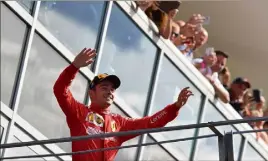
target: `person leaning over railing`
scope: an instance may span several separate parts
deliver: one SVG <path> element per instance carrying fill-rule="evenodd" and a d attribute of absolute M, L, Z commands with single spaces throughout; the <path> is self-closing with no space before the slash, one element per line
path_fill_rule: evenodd
<path fill-rule="evenodd" d="M 205 76 L 210 75 L 210 76 L 212 75 L 212 71 L 211 66 L 213 66 L 217 61 L 217 57 L 215 51 L 214 53 L 214 48 L 207 48 L 205 53 L 201 58 L 197 58 L 193 59 L 193 61 L 192 62 L 195 67 Z"/>
<path fill-rule="evenodd" d="M 94 77 L 94 79 L 90 82 L 88 91 L 91 102 L 90 106 L 87 106 L 75 100 L 70 90 L 71 83 L 81 67 L 85 67 L 92 63 L 94 58 L 96 55 L 96 50 L 85 48 L 77 55 L 72 63 L 62 72 L 54 85 L 53 90 L 60 107 L 66 116 L 67 123 L 70 129 L 71 136 L 77 136 L 97 134 L 141 129 L 162 127 L 176 118 L 181 107 L 185 105 L 188 99 L 192 94 L 188 87 L 183 89 L 180 93 L 176 102 L 166 106 L 165 108 L 151 116 L 144 117 L 139 119 L 134 119 L 111 113 L 110 111 L 110 107 L 113 103 L 116 89 L 120 86 L 121 82 L 119 78 L 116 75 L 100 74 Z M 72 141 L 72 151 L 74 152 L 119 146 L 126 141 L 137 136 L 135 135 L 128 136 L 125 136 L 94 139 L 78 141 Z M 73 161 L 113 161 L 118 151 L 119 150 L 108 150 L 110 151 L 99 152 L 95 152 L 84 154 L 77 154 L 72 156 Z"/>
<path fill-rule="evenodd" d="M 206 77 L 211 84 L 214 88 L 216 96 L 223 102 L 225 103 L 229 103 L 230 99 L 230 97 L 229 93 L 224 87 L 219 79 L 219 72 L 223 70 L 226 66 L 228 57 L 230 57 L 225 52 L 218 50 L 215 51 L 217 58 L 217 60 L 215 64 L 210 67 L 212 71 L 212 75 L 206 75 Z"/>
<path fill-rule="evenodd" d="M 263 110 L 265 106 L 265 99 L 262 95 L 261 98 L 259 102 L 254 99 L 254 97 L 250 97 L 253 99 L 252 100 L 249 105 L 250 106 L 246 106 L 245 111 L 245 116 L 248 117 L 262 117 L 264 116 L 264 112 Z M 250 124 L 253 128 L 254 129 L 264 129 L 264 127 L 265 121 L 258 121 L 260 122 L 255 122 Z M 260 137 L 261 138 L 268 144 L 268 134 L 267 136 L 266 132 L 257 132 L 256 134 L 256 138 L 258 141 Z"/>
<path fill-rule="evenodd" d="M 248 108 L 253 100 L 253 99 L 249 93 L 249 91 L 247 91 L 251 88 L 251 84 L 248 79 L 241 77 L 236 77 L 231 84 L 229 89 L 228 90 L 230 97 L 230 103 L 235 110 L 242 116 L 243 116 L 244 110 Z"/>
<path fill-rule="evenodd" d="M 198 14 L 194 14 L 186 23 L 183 21 L 175 21 L 174 19 L 178 12 L 178 9 L 181 4 L 181 1 L 136 1 L 136 3 L 154 23 L 155 23 L 159 30 L 159 34 L 164 38 L 170 40 L 188 59 L 192 60 L 193 56 L 193 51 L 202 46 L 206 43 L 208 38 L 208 34 L 206 30 L 202 27 L 202 23 L 205 21 L 205 17 Z"/>
<path fill-rule="evenodd" d="M 205 22 L 206 18 L 200 14 L 193 14 L 189 19 L 187 22 L 180 20 L 176 22 L 180 28 L 180 35 L 177 39 L 173 41 L 174 45 L 191 61 L 192 61 L 194 52 L 197 49 L 201 47 L 207 42 L 208 38 L 208 33 L 206 29 L 204 28 L 202 24 Z"/>
<path fill-rule="evenodd" d="M 152 4 L 145 10 L 145 14 L 153 21 L 158 28 L 159 32 L 159 33 L 162 37 L 169 40 L 172 34 L 172 27 L 175 25 L 173 21 L 178 12 L 178 8 L 179 8 L 181 2 L 179 1 L 159 1 L 157 2 Z"/>

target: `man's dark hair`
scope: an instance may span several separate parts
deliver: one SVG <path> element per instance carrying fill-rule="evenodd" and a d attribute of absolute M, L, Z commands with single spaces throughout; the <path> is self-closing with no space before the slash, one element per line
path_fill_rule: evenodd
<path fill-rule="evenodd" d="M 218 56 L 222 56 L 228 59 L 229 57 L 229 55 L 225 52 L 218 50 L 215 51 L 217 57 Z"/>

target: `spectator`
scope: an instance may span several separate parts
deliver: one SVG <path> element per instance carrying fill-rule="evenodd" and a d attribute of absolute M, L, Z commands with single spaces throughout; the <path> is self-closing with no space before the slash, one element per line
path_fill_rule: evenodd
<path fill-rule="evenodd" d="M 255 109 L 254 109 L 251 111 L 250 112 L 251 117 L 262 117 L 264 116 L 263 109 L 265 105 L 265 99 L 262 95 L 260 102 L 256 102 L 255 105 Z M 267 132 L 257 132 L 257 141 L 260 137 L 261 138 L 268 144 L 268 137 L 266 133 Z M 265 122 L 266 121 L 258 121 L 260 122 L 255 122 L 255 124 L 253 124 L 253 128 L 256 129 L 263 129 Z"/>
<path fill-rule="evenodd" d="M 208 40 L 208 33 L 206 29 L 202 27 L 201 28 L 198 32 L 197 30 L 197 33 L 195 35 L 195 40 L 196 42 L 194 50 L 204 45 Z"/>
<path fill-rule="evenodd" d="M 145 12 L 148 17 L 155 23 L 159 30 L 159 34 L 165 38 L 166 39 L 170 39 L 172 31 L 173 21 L 174 18 L 178 12 L 178 8 L 180 5 L 180 1 L 163 1 L 158 3 L 160 4 L 158 5 L 154 4 L 147 8 Z"/>
<path fill-rule="evenodd" d="M 259 140 L 261 137 L 265 143 L 268 144 L 268 136 L 266 132 L 264 131 L 260 131 L 262 132 L 257 132 L 256 135 L 256 140 Z M 264 127 L 265 121 L 259 121 L 261 122 L 256 122 L 256 123 L 253 129 L 257 129 L 256 130 L 260 129 L 264 129 Z M 255 117 L 253 116 L 258 117 L 263 117 L 257 114 L 256 116 L 253 112 L 253 115 L 251 116 Z"/>
<path fill-rule="evenodd" d="M 204 76 L 209 75 L 211 76 L 212 74 L 211 66 L 215 64 L 217 60 L 217 58 L 216 53 L 215 53 L 213 48 L 207 48 L 205 55 L 201 58 L 197 58 L 193 60 L 193 64 Z"/>
<path fill-rule="evenodd" d="M 244 110 L 247 114 L 248 113 L 247 110 L 250 106 L 253 100 L 252 96 L 248 93 L 247 92 L 248 89 L 251 88 L 251 85 L 247 79 L 241 77 L 235 78 L 231 85 L 229 89 L 228 89 L 230 97 L 230 103 L 237 112 L 241 115 L 243 115 Z"/>
<path fill-rule="evenodd" d="M 211 76 L 207 75 L 206 77 L 212 85 L 214 87 L 216 96 L 218 96 L 220 100 L 224 102 L 225 103 L 229 103 L 230 98 L 229 95 L 228 91 L 226 90 L 222 84 L 219 79 L 218 73 L 224 69 L 226 65 L 228 57 L 229 57 L 226 53 L 222 51 L 217 50 L 215 51 L 217 58 L 217 59 L 216 63 L 212 66 L 211 65 L 212 74 Z"/>
<path fill-rule="evenodd" d="M 228 91 L 229 91 L 230 97 L 230 103 L 237 112 L 242 115 L 242 113 L 245 109 L 249 108 L 251 104 L 254 99 L 247 91 L 250 87 L 251 89 L 251 85 L 247 79 L 240 77 L 239 77 L 235 79 L 234 80 L 231 85 Z"/>
<path fill-rule="evenodd" d="M 174 45 L 177 46 L 180 51 L 191 61 L 193 58 L 193 53 L 196 49 L 200 47 L 206 43 L 208 39 L 208 34 L 206 30 L 202 27 L 202 23 L 204 23 L 205 17 L 200 15 L 201 14 L 195 14 L 186 22 L 185 22 L 181 20 L 176 22 L 180 27 L 181 40 L 179 41 L 180 40 L 175 41 Z"/>
<path fill-rule="evenodd" d="M 263 97 L 265 96 L 261 96 L 261 98 L 260 102 L 256 102 L 255 109 L 257 111 L 260 113 L 261 113 L 261 117 L 265 116 L 264 115 L 264 110 L 266 102 L 265 98 Z"/>
<path fill-rule="evenodd" d="M 264 115 L 263 109 L 265 104 L 265 99 L 262 95 L 261 100 L 260 102 L 255 102 L 255 99 L 251 96 L 250 96 L 251 98 L 251 102 L 249 106 L 246 106 L 247 109 L 245 109 L 246 113 L 247 116 L 252 117 L 263 117 Z M 256 126 L 255 124 L 252 125 Z"/>
<path fill-rule="evenodd" d="M 226 67 L 219 73 L 221 82 L 226 89 L 228 89 L 230 84 L 231 78 L 231 74 L 228 68 L 229 67 Z"/>

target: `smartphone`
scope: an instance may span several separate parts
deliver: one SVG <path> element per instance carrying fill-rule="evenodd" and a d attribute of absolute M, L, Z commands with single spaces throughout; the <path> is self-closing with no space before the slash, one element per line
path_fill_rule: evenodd
<path fill-rule="evenodd" d="M 254 89 L 253 91 L 253 95 L 254 99 L 257 103 L 261 102 L 261 90 L 257 89 Z"/>
<path fill-rule="evenodd" d="M 205 54 L 208 55 L 209 55 L 214 52 L 214 48 L 212 47 L 208 47 L 210 48 L 206 48 Z"/>
<path fill-rule="evenodd" d="M 210 21 L 210 16 L 204 16 L 204 22 L 201 24 L 205 25 L 209 25 Z"/>

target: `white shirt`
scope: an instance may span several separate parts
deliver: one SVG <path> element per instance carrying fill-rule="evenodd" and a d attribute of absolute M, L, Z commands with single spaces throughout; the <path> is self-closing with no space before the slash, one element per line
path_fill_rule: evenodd
<path fill-rule="evenodd" d="M 224 91 L 224 93 L 228 94 L 228 92 L 225 87 L 224 87 L 219 79 L 219 76 L 217 72 L 214 72 L 211 76 L 211 77 L 214 82 L 215 86 L 216 86 L 222 91 Z"/>

